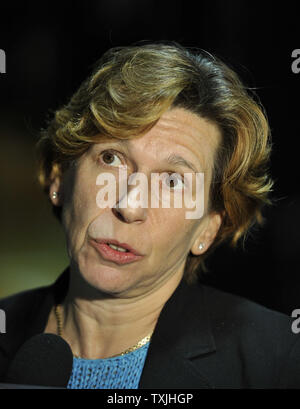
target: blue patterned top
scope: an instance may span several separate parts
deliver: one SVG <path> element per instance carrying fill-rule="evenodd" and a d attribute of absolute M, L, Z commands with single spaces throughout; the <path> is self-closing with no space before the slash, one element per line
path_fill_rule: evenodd
<path fill-rule="evenodd" d="M 127 354 L 110 358 L 98 359 L 93 360 L 73 357 L 73 366 L 71 375 L 67 387 L 69 389 L 138 389 L 138 386 L 144 365 L 150 343 L 149 340 L 145 345 Z"/>

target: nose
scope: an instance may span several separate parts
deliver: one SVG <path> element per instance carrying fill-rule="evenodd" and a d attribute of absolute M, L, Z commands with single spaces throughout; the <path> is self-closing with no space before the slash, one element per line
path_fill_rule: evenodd
<path fill-rule="evenodd" d="M 141 200 L 141 195 L 145 194 L 147 189 L 141 190 L 141 187 L 130 186 L 125 194 L 121 196 L 113 209 L 113 213 L 121 220 L 130 223 L 138 222 L 140 223 L 145 221 L 147 217 L 147 204 L 148 200 Z M 147 199 L 147 195 L 142 197 Z M 140 200 L 136 199 L 140 195 Z"/>

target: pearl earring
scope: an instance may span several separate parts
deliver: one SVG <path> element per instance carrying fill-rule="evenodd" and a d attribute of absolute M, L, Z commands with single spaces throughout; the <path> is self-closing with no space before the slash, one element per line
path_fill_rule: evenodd
<path fill-rule="evenodd" d="M 204 244 L 202 243 L 200 243 L 199 248 L 199 250 L 202 250 L 204 248 Z"/>
<path fill-rule="evenodd" d="M 52 198 L 55 199 L 58 197 L 58 193 L 54 191 L 52 194 Z"/>

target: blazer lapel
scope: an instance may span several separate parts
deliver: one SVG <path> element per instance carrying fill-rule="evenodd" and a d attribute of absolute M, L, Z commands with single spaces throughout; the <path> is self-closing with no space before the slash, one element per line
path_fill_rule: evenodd
<path fill-rule="evenodd" d="M 180 284 L 165 305 L 160 315 L 154 332 L 151 341 L 140 381 L 139 388 L 178 388 L 182 389 L 193 388 L 212 388 L 213 386 L 201 371 L 201 361 L 197 360 L 197 366 L 193 363 L 192 358 L 199 357 L 215 352 L 216 348 L 214 338 L 211 331 L 208 313 L 206 309 L 203 290 L 200 284 L 188 284 L 182 280 Z"/>

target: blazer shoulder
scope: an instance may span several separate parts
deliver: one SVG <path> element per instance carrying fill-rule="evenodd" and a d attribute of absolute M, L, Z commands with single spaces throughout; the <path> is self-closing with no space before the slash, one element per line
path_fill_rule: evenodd
<path fill-rule="evenodd" d="M 215 352 L 198 359 L 198 365 L 202 367 L 208 379 L 213 379 L 212 383 L 218 385 L 243 385 L 247 387 L 288 388 L 300 388 L 300 335 L 293 332 L 292 324 L 294 319 L 285 314 L 270 309 L 258 303 L 241 296 L 230 293 L 201 283 L 192 297 L 194 301 L 193 308 L 198 308 L 198 313 L 192 316 L 202 316 L 201 305 L 205 309 L 208 319 L 210 329 L 215 345 Z M 225 378 L 229 372 L 231 377 Z"/>
<path fill-rule="evenodd" d="M 4 311 L 7 314 L 13 315 L 18 313 L 23 316 L 26 311 L 30 311 L 35 306 L 37 301 L 44 299 L 45 295 L 50 291 L 51 285 L 47 286 L 43 286 L 36 288 L 26 290 L 4 297 L 0 299 L 0 309 Z"/>
<path fill-rule="evenodd" d="M 5 318 L 4 332 L 0 333 L 0 380 L 1 380 L 11 360 L 19 348 L 30 336 L 32 330 L 36 325 L 40 328 L 43 324 L 44 318 L 39 316 L 44 314 L 45 306 L 45 302 L 51 286 L 46 286 L 22 291 L 0 299 L 0 309 Z"/>
<path fill-rule="evenodd" d="M 47 297 L 53 299 L 56 303 L 61 302 L 65 295 L 68 287 L 69 281 L 69 269 L 67 268 L 59 275 L 55 281 L 47 285 L 41 286 L 35 288 L 22 291 L 0 299 L 0 309 L 11 312 L 12 314 L 15 312 L 20 312 L 22 315 L 22 312 L 30 310 L 33 308 L 38 307 L 39 304 L 43 304 L 46 298 Z"/>
<path fill-rule="evenodd" d="M 6 323 L 5 334 L 1 334 L 0 343 L 0 349 L 3 342 L 8 343 L 16 342 L 26 336 L 30 331 L 32 327 L 44 321 L 45 310 L 48 309 L 49 300 L 49 296 L 51 293 L 51 285 L 22 291 L 0 299 L 0 308 L 4 313 Z"/>
<path fill-rule="evenodd" d="M 220 290 L 205 285 L 204 291 L 206 303 L 213 331 L 217 339 L 221 342 L 228 338 L 229 334 L 231 340 L 241 345 L 245 345 L 250 350 L 257 351 L 261 349 L 268 353 L 278 357 L 288 354 L 296 345 L 300 355 L 300 336 L 293 331 L 293 318 L 283 313 L 268 308 L 258 303 L 243 297 Z"/>
<path fill-rule="evenodd" d="M 212 317 L 216 320 L 223 320 L 230 317 L 232 319 L 238 319 L 241 323 L 243 322 L 248 325 L 255 323 L 258 325 L 261 324 L 264 326 L 268 325 L 274 325 L 274 323 L 285 326 L 291 324 L 292 318 L 281 312 L 269 308 L 245 297 L 238 295 L 209 286 L 203 284 L 203 288 L 206 304 L 207 304 Z"/>

